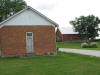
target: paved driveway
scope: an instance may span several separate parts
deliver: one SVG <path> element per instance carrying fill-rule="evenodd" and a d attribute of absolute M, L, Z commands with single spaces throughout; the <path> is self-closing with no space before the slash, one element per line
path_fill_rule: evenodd
<path fill-rule="evenodd" d="M 76 53 L 80 54 L 89 55 L 93 56 L 100 57 L 100 51 L 92 50 L 86 50 L 74 49 L 61 48 L 59 48 L 59 51 L 72 53 Z"/>

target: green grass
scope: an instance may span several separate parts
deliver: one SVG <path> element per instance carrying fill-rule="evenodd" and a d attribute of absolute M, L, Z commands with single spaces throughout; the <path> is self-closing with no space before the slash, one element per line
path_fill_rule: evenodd
<path fill-rule="evenodd" d="M 0 58 L 0 75 L 100 75 L 100 58 L 93 57 L 87 56 L 76 54 L 68 53 L 64 53 L 58 52 L 58 56 L 36 56 L 29 58 Z"/>
<path fill-rule="evenodd" d="M 57 42 L 57 47 L 60 48 L 66 48 L 77 49 L 81 49 L 94 50 L 100 50 L 100 42 L 97 42 L 99 46 L 98 48 L 81 48 L 81 43 L 79 42 Z"/>

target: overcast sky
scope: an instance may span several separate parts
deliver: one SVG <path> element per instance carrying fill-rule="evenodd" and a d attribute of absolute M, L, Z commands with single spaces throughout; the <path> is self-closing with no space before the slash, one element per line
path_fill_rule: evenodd
<path fill-rule="evenodd" d="M 69 21 L 75 19 L 73 18 L 78 17 L 82 15 L 86 16 L 92 14 L 96 16 L 100 17 L 100 0 L 25 0 L 29 6 L 33 7 L 34 8 L 42 13 L 46 16 L 48 17 L 57 23 L 58 23 L 60 27 L 66 27 L 71 26 L 69 23 Z"/>

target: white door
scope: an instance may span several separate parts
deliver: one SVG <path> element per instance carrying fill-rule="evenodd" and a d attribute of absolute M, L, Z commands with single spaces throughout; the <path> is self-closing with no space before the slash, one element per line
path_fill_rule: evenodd
<path fill-rule="evenodd" d="M 27 32 L 26 35 L 26 43 L 27 53 L 33 53 L 33 33 L 31 32 Z"/>

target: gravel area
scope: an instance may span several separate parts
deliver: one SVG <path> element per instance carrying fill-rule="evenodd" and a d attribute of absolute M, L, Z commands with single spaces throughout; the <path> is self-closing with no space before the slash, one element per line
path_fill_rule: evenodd
<path fill-rule="evenodd" d="M 100 57 L 100 51 L 92 50 L 87 50 L 75 49 L 71 49 L 63 48 L 59 48 L 59 51 L 64 52 L 75 53 L 80 54 L 89 55 L 93 56 Z"/>

